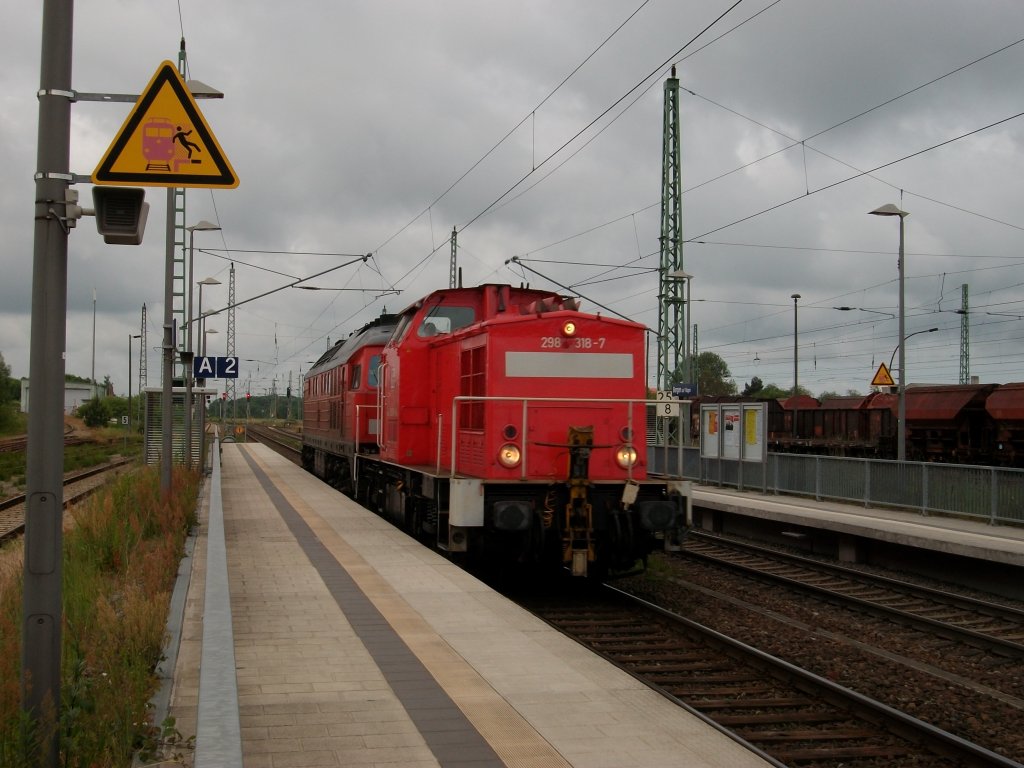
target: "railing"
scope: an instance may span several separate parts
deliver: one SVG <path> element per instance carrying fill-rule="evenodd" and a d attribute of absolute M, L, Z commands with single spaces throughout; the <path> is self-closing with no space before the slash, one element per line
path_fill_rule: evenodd
<path fill-rule="evenodd" d="M 648 460 L 652 471 L 708 484 L 775 494 L 784 494 L 855 503 L 869 506 L 892 507 L 917 511 L 923 515 L 936 514 L 983 519 L 992 524 L 1024 524 L 1024 470 L 983 466 L 833 457 L 770 452 L 766 463 L 701 458 L 699 448 L 658 445 L 648 445 Z"/>

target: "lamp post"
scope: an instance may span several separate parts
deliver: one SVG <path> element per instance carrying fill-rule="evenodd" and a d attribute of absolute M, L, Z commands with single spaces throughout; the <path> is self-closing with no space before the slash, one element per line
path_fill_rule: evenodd
<path fill-rule="evenodd" d="M 905 359 L 904 348 L 906 341 L 914 336 L 926 333 L 936 332 L 938 328 L 934 327 L 929 329 L 919 331 L 909 334 L 902 338 L 902 342 L 894 349 L 890 359 L 889 367 L 891 371 L 896 351 L 900 351 L 900 364 L 898 396 L 898 406 L 899 410 L 898 423 L 899 432 L 898 437 L 898 449 L 902 452 L 901 461 L 905 460 L 906 440 L 906 432 L 903 426 L 905 422 L 905 382 L 903 370 L 903 360 Z"/>
<path fill-rule="evenodd" d="M 97 299 L 97 293 L 95 288 L 93 288 L 93 307 L 92 330 L 92 352 L 91 375 L 92 396 L 95 400 L 97 398 L 95 384 L 96 386 L 95 371 L 96 319 Z"/>
<path fill-rule="evenodd" d="M 185 228 L 189 233 L 189 267 L 188 272 L 189 288 L 188 305 L 187 309 L 188 315 L 188 332 L 186 349 L 194 353 L 192 321 L 193 315 L 192 311 L 193 307 L 192 301 L 193 295 L 193 280 L 194 274 L 193 270 L 194 256 L 194 233 L 197 231 L 220 231 L 221 227 L 206 220 L 202 220 L 197 223 Z M 201 312 L 201 302 L 200 304 L 200 314 Z"/>
<path fill-rule="evenodd" d="M 832 307 L 832 309 L 842 311 L 851 311 L 856 310 L 871 313 L 885 315 L 890 318 L 896 318 L 892 313 L 871 309 L 859 307 L 841 306 L 837 307 Z"/>
<path fill-rule="evenodd" d="M 905 365 L 905 304 L 904 277 L 905 273 L 904 262 L 904 219 L 909 214 L 893 204 L 886 204 L 870 212 L 870 215 L 887 216 L 899 216 L 899 244 L 898 267 L 899 297 L 898 303 L 899 331 L 899 360 L 897 436 L 897 459 L 902 462 L 906 460 L 906 428 Z"/>
<path fill-rule="evenodd" d="M 207 277 L 197 283 L 199 286 L 199 299 L 197 320 L 205 327 L 205 323 L 202 308 L 202 300 L 203 286 L 212 286 L 222 284 L 215 278 L 211 277 Z M 205 338 L 201 338 L 202 355 L 205 356 Z M 191 342 L 188 346 L 192 349 Z"/>
<path fill-rule="evenodd" d="M 205 278 L 197 283 L 199 286 L 199 299 L 197 320 L 201 325 L 201 331 L 202 335 L 200 340 L 201 354 L 204 358 L 206 355 L 206 340 L 205 317 L 202 310 L 202 294 L 204 286 L 220 285 L 220 282 L 211 276 Z M 201 425 L 201 435 L 205 438 L 205 420 L 206 410 L 205 397 L 201 411 L 200 423 Z M 205 471 L 205 449 L 201 446 L 200 469 Z M 189 347 L 194 357 L 194 351 L 191 347 L 191 327 L 192 323 L 190 321 L 190 338 Z M 188 374 L 191 374 L 191 362 L 189 368 Z"/>
<path fill-rule="evenodd" d="M 217 334 L 218 332 L 216 328 L 205 329 L 205 323 L 204 321 L 203 331 L 202 350 L 202 355 L 206 357 L 206 346 L 207 348 L 206 337 L 209 335 Z"/>
<path fill-rule="evenodd" d="M 193 387 L 192 364 L 194 357 L 194 353 L 190 348 L 179 351 L 179 357 L 183 368 L 186 390 L 184 414 L 185 449 L 185 465 L 187 469 L 191 470 L 193 448 L 192 429 L 194 405 L 193 400 Z"/>
<path fill-rule="evenodd" d="M 793 360 L 794 376 L 792 422 L 792 433 L 794 438 L 798 437 L 797 414 L 796 398 L 798 394 L 798 301 L 801 297 L 800 293 L 795 293 L 790 296 L 793 300 L 794 314 L 794 345 Z"/>
<path fill-rule="evenodd" d="M 939 330 L 937 326 L 929 329 L 918 331 L 907 335 L 903 340 L 904 343 L 914 336 L 926 333 L 935 332 Z M 902 345 L 898 345 L 893 351 L 890 361 L 890 370 L 892 369 L 893 361 L 897 350 L 902 348 Z"/>

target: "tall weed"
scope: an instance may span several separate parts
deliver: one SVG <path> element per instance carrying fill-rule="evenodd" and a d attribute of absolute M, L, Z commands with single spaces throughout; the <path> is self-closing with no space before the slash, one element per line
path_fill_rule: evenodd
<path fill-rule="evenodd" d="M 158 685 L 153 670 L 160 657 L 168 605 L 188 530 L 196 521 L 195 510 L 199 479 L 197 472 L 175 471 L 170 499 L 161 498 L 159 469 L 145 468 L 125 476 L 71 511 L 73 522 L 64 535 L 62 694 L 60 722 L 61 765 L 70 768 L 100 768 L 129 765 L 133 751 L 152 737 L 155 724 L 148 722 L 147 702 Z M 17 561 L 17 566 L 0 567 L 0 764 L 15 766 L 34 764 L 32 731 L 20 714 L 21 560 L 16 556 L 0 558 L 0 565 Z"/>

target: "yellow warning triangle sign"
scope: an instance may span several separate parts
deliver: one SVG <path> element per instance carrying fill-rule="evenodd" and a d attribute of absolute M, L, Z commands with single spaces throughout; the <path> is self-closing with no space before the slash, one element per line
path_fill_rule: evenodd
<path fill-rule="evenodd" d="M 193 187 L 235 188 L 240 182 L 173 62 L 165 61 L 159 67 L 92 175 L 93 184 L 155 186 L 188 188 Z"/>
<path fill-rule="evenodd" d="M 871 382 L 871 386 L 895 386 L 895 383 L 887 366 L 883 363 L 881 363 Z"/>

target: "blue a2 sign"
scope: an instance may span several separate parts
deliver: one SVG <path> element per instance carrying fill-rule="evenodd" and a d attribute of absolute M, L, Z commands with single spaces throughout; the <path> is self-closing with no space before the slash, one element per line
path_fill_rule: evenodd
<path fill-rule="evenodd" d="M 239 378 L 239 357 L 214 357 L 196 356 L 193 360 L 193 378 L 199 379 L 214 378 Z"/>

